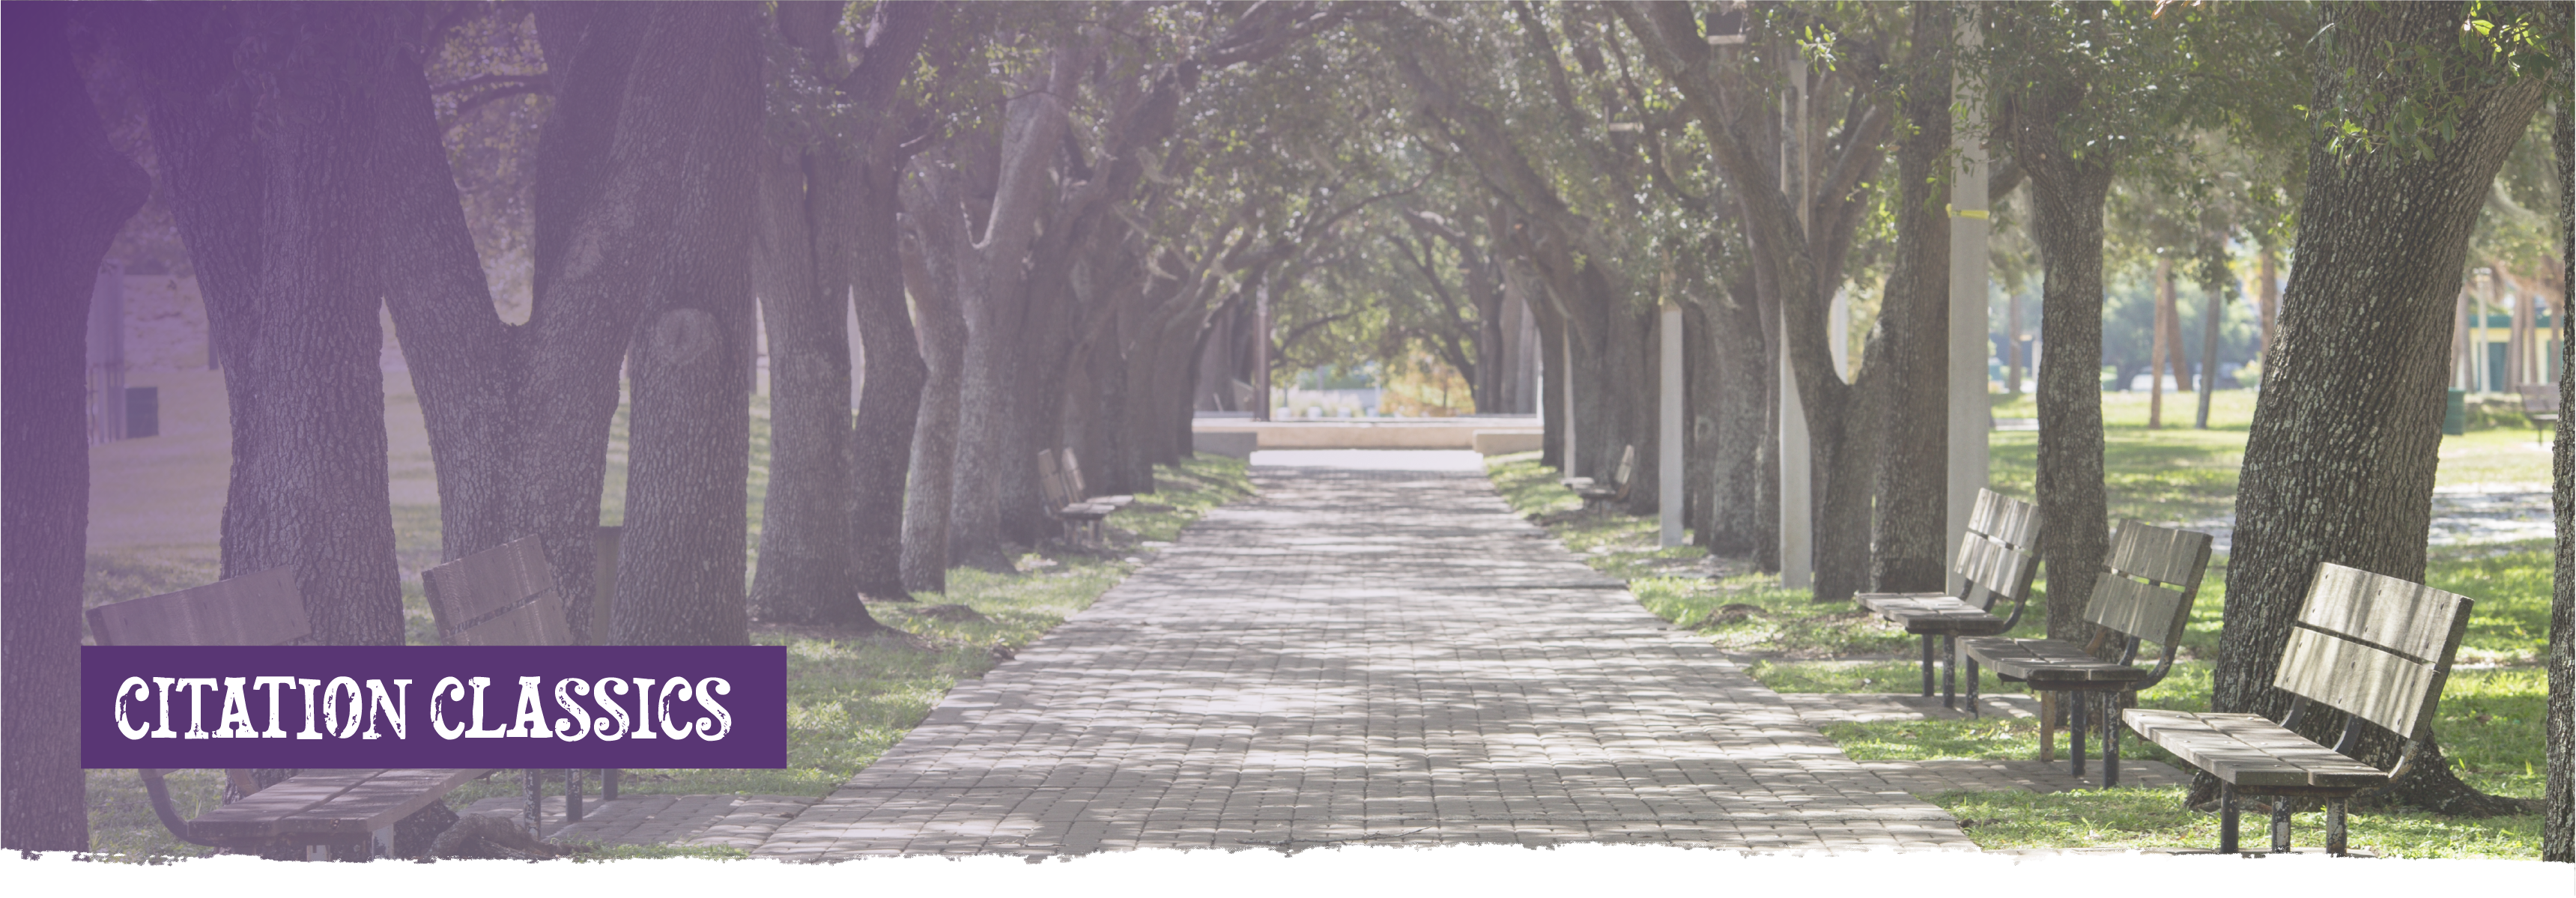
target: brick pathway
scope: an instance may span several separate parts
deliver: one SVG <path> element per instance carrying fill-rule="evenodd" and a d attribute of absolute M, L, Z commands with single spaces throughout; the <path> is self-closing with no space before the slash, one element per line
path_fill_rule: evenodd
<path fill-rule="evenodd" d="M 1287 846 L 1358 840 L 1376 844 L 1632 842 L 1753 849 L 1973 848 L 1950 816 L 1844 756 L 1779 698 L 1690 634 L 1668 630 L 1626 593 L 1508 511 L 1479 470 L 1405 471 L 1257 467 L 1260 498 L 1215 510 L 1152 563 L 978 683 L 964 683 L 880 761 L 772 834 L 755 855 L 808 860 L 933 853 L 1067 854 L 1140 847 Z"/>

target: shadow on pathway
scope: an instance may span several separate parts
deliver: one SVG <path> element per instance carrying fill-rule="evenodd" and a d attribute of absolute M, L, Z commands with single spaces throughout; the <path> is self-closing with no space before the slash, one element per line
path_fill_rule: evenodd
<path fill-rule="evenodd" d="M 1471 453 L 1392 453 L 1311 459 L 1265 452 L 1254 459 L 1258 497 L 1214 510 L 1145 568 L 979 682 L 963 684 L 881 760 L 771 834 L 754 855 L 812 861 L 900 854 L 1069 854 L 1146 847 L 1291 847 L 1346 842 L 1397 844 L 1625 842 L 1760 850 L 1975 849 L 1949 815 L 1846 757 L 1777 696 L 1688 632 L 1677 632 L 1503 505 Z"/>

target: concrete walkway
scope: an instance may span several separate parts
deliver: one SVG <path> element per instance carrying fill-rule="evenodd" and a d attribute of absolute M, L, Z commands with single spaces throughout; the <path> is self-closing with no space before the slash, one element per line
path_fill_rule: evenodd
<path fill-rule="evenodd" d="M 1627 593 L 1505 508 L 1471 453 L 1256 455 L 1259 498 L 1214 510 L 1153 562 L 979 682 L 963 684 L 881 760 L 771 834 L 755 855 L 812 861 L 899 854 L 1068 854 L 1142 847 L 1287 847 L 1345 842 L 1389 844 L 1630 842 L 1747 849 L 1975 849 L 1950 816 L 1844 756 L 1778 697 L 1689 633 L 1670 631 Z M 1276 466 L 1336 460 L 1379 468 Z"/>

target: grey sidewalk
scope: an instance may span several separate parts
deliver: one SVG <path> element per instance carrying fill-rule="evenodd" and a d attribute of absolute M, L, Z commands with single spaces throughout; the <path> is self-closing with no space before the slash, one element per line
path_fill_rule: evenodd
<path fill-rule="evenodd" d="M 903 742 L 840 789 L 779 828 L 754 854 L 807 861 L 918 853 L 1067 854 L 1121 848 L 1303 845 L 1346 840 L 1380 844 L 1629 842 L 1753 849 L 1974 848 L 1950 816 L 1840 753 L 1779 698 L 1690 634 L 1674 631 L 1504 506 L 1480 471 L 1255 468 L 1260 497 L 1216 510 L 1149 565 L 978 683 L 962 683 Z"/>

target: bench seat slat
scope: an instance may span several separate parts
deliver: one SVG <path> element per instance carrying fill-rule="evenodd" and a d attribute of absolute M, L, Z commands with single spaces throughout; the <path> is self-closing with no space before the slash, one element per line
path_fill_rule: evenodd
<path fill-rule="evenodd" d="M 273 837 L 281 832 L 279 823 L 287 817 L 330 801 L 380 772 L 375 770 L 313 770 L 295 776 L 234 802 L 211 809 L 189 823 L 191 834 L 216 841 L 233 841 Z"/>
<path fill-rule="evenodd" d="M 1984 666 L 2002 675 L 2031 682 L 2042 688 L 2051 683 L 2130 682 L 2144 679 L 2153 671 L 2094 657 L 2074 643 L 2055 640 L 2033 640 L 1984 637 L 1961 640 L 1960 650 Z"/>
<path fill-rule="evenodd" d="M 2206 713 L 2153 709 L 2127 709 L 2122 717 L 2140 735 L 2189 763 L 2240 787 L 2292 787 L 2360 790 L 2386 783 L 2387 774 L 2310 740 L 2255 714 Z"/>
<path fill-rule="evenodd" d="M 1985 635 L 2001 631 L 2004 619 L 1953 596 L 1926 594 L 1862 594 L 1856 597 L 1861 603 L 1884 619 L 1905 627 L 1908 633 L 1940 635 Z"/>
<path fill-rule="evenodd" d="M 471 780 L 490 772 L 484 769 L 397 769 L 378 771 L 363 782 L 352 786 L 326 805 L 291 813 L 279 821 L 280 834 L 341 833 L 363 833 L 389 826 Z"/>

